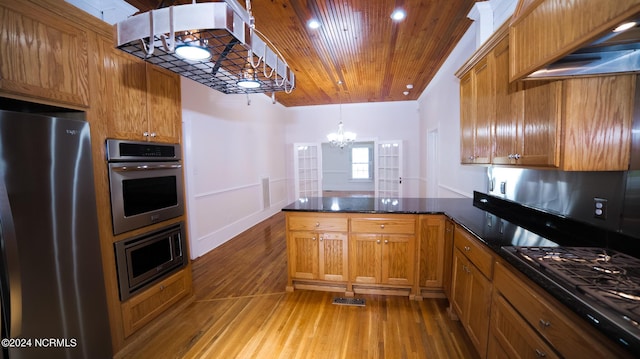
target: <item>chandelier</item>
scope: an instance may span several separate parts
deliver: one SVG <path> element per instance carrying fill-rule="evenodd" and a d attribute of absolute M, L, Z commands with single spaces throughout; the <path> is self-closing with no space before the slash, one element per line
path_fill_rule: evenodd
<path fill-rule="evenodd" d="M 338 131 L 327 135 L 330 144 L 333 146 L 341 148 L 341 149 L 349 145 L 354 142 L 356 138 L 356 134 L 352 132 L 345 132 L 343 128 L 343 124 L 340 120 L 338 127 Z"/>
<path fill-rule="evenodd" d="M 241 93 L 272 93 L 280 91 L 290 93 L 295 86 L 295 76 L 281 54 L 269 40 L 255 28 L 250 0 L 246 0 L 246 11 L 234 0 L 226 0 L 219 2 L 197 3 L 193 0 L 192 4 L 172 6 L 158 9 L 130 17 L 115 25 L 116 45 L 119 49 L 226 94 Z"/>

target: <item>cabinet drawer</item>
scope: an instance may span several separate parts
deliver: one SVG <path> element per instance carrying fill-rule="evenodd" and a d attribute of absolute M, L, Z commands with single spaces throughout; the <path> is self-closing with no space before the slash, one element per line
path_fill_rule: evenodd
<path fill-rule="evenodd" d="M 521 280 L 501 263 L 496 263 L 496 267 L 494 279 L 494 287 L 519 313 L 523 318 L 563 356 L 581 358 L 602 358 L 625 357 L 624 354 L 613 352 L 608 345 L 598 340 L 602 336 L 594 331 L 589 332 L 585 327 L 586 323 L 579 318 L 573 320 L 568 316 L 562 313 L 563 309 L 562 304 L 551 302 L 533 288 Z M 609 341 L 603 336 L 602 340 Z M 571 311 L 567 307 L 564 311 Z"/>
<path fill-rule="evenodd" d="M 125 338 L 129 336 L 156 317 L 162 312 L 191 292 L 191 282 L 190 267 L 188 267 L 176 273 L 122 304 L 122 312 Z"/>
<path fill-rule="evenodd" d="M 303 230 L 308 231 L 312 230 L 333 231 L 339 231 L 346 232 L 348 229 L 348 220 L 345 216 L 337 217 L 320 216 L 316 215 L 314 216 L 288 216 L 287 221 L 289 230 Z"/>
<path fill-rule="evenodd" d="M 491 319 L 492 323 L 491 335 L 488 352 L 488 358 L 498 357 L 497 352 L 503 352 L 508 358 L 559 358 L 543 339 L 528 325 L 511 305 L 500 295 L 494 295 Z"/>
<path fill-rule="evenodd" d="M 474 237 L 461 227 L 456 227 L 454 234 L 454 246 L 460 250 L 487 278 L 491 279 L 492 277 L 493 258 L 489 250 L 480 243 Z"/>
<path fill-rule="evenodd" d="M 351 232 L 368 233 L 373 233 L 384 234 L 388 233 L 405 234 L 414 234 L 416 231 L 416 220 L 412 218 L 351 218 Z"/>

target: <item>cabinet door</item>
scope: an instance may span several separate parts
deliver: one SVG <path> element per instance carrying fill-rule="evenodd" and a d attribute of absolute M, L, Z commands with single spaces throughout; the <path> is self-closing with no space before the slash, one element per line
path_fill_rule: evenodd
<path fill-rule="evenodd" d="M 88 35 L 84 30 L 39 7 L 21 2 L 4 1 L 0 6 L 0 86 L 0 90 L 82 107 L 88 107 L 89 101 L 88 68 L 89 64 L 88 47 Z"/>
<path fill-rule="evenodd" d="M 627 170 L 629 165 L 631 129 L 636 80 L 636 75 L 625 75 L 623 76 L 605 76 L 586 78 L 577 78 L 564 81 L 565 91 L 563 121 L 563 150 L 562 169 L 569 171 L 593 171 L 597 170 L 614 171 L 622 171 Z"/>
<path fill-rule="evenodd" d="M 382 274 L 382 242 L 381 235 L 375 234 L 352 233 L 350 240 L 351 244 L 349 250 L 350 275 L 352 282 L 359 283 L 375 284 L 381 282 Z"/>
<path fill-rule="evenodd" d="M 347 246 L 347 239 L 348 237 L 346 233 L 338 233 L 328 232 L 320 235 L 319 238 L 320 242 L 319 249 L 319 279 L 331 281 L 347 281 L 347 257 L 348 253 Z"/>
<path fill-rule="evenodd" d="M 526 81 L 521 83 L 520 104 L 522 111 L 519 117 L 516 151 L 520 158 L 516 160 L 518 164 L 531 166 L 559 167 L 560 150 L 559 145 L 560 137 L 562 82 L 558 81 L 551 82 L 547 81 Z"/>
<path fill-rule="evenodd" d="M 145 64 L 142 60 L 121 51 L 113 47 L 112 39 L 101 39 L 101 47 L 104 54 L 103 67 L 104 75 L 99 78 L 104 81 L 101 102 L 104 108 L 101 112 L 102 120 L 107 128 L 107 137 L 114 138 L 136 140 L 140 141 L 146 138 L 142 135 L 148 127 L 148 119 L 146 107 L 146 83 Z"/>
<path fill-rule="evenodd" d="M 452 274 L 451 305 L 453 309 L 463 322 L 464 324 L 464 316 L 466 311 L 468 298 L 468 290 L 470 278 L 467 274 L 469 263 L 465 256 L 457 249 L 454 249 L 453 259 Z"/>
<path fill-rule="evenodd" d="M 415 235 L 406 235 L 394 234 L 392 235 L 381 235 L 382 245 L 382 271 L 381 282 L 384 284 L 407 285 L 413 284 L 414 273 Z"/>
<path fill-rule="evenodd" d="M 443 287 L 443 275 L 445 268 L 445 234 L 444 230 L 445 226 L 445 219 L 441 216 L 423 216 L 420 222 L 420 235 L 419 266 L 419 285 L 423 287 L 436 289 Z M 449 260 L 449 265 L 451 265 L 451 260 Z"/>
<path fill-rule="evenodd" d="M 475 117 L 474 94 L 474 90 L 472 78 L 472 72 L 470 72 L 460 79 L 460 99 L 461 143 L 460 162 L 463 164 L 469 164 L 473 163 L 474 157 Z"/>
<path fill-rule="evenodd" d="M 490 281 L 474 266 L 471 263 L 468 267 L 467 276 L 469 277 L 467 297 L 467 306 L 465 316 L 465 325 L 469 337 L 476 347 L 482 357 L 486 353 L 490 320 L 490 314 L 492 286 Z"/>
<path fill-rule="evenodd" d="M 453 261 L 454 223 L 447 219 L 445 222 L 444 245 L 443 274 L 443 287 L 447 298 L 451 299 L 452 295 L 452 267 Z"/>
<path fill-rule="evenodd" d="M 476 105 L 475 128 L 474 151 L 474 163 L 481 164 L 489 164 L 491 159 L 491 127 L 493 124 L 495 110 L 494 105 L 495 102 L 493 72 L 488 58 L 479 62 L 473 69 L 476 83 L 475 107 Z"/>
<path fill-rule="evenodd" d="M 517 122 L 514 109 L 512 103 L 516 95 L 516 84 L 509 83 L 509 41 L 508 37 L 499 43 L 493 51 L 494 63 L 494 70 L 496 95 L 495 102 L 496 110 L 494 132 L 494 153 L 492 157 L 492 163 L 497 164 L 513 164 L 515 152 Z"/>
<path fill-rule="evenodd" d="M 160 142 L 180 143 L 182 129 L 181 114 L 181 101 L 180 80 L 179 75 L 151 64 L 146 64 L 147 86 L 147 108 L 149 121 L 148 134 L 150 140 Z"/>
<path fill-rule="evenodd" d="M 318 235 L 316 232 L 304 231 L 289 231 L 289 244 L 291 245 L 290 254 L 290 277 L 298 279 L 318 279 L 319 258 Z"/>

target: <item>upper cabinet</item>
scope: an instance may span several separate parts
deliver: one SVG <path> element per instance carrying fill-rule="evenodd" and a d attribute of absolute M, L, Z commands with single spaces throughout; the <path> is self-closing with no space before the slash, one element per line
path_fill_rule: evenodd
<path fill-rule="evenodd" d="M 493 121 L 494 111 L 493 103 L 489 98 L 493 92 L 493 81 L 492 72 L 488 61 L 485 57 L 475 65 L 461 80 L 460 86 L 461 104 L 461 163 L 476 164 L 486 164 L 490 163 L 491 125 Z"/>
<path fill-rule="evenodd" d="M 511 21 L 509 33 L 511 47 L 510 62 L 510 81 L 521 79 L 557 60 L 594 40 L 603 33 L 611 30 L 630 16 L 640 11 L 640 2 L 636 0 L 617 0 L 611 1 L 577 0 L 569 2 L 565 0 L 521 0 Z"/>
<path fill-rule="evenodd" d="M 0 90 L 14 94 L 37 98 L 42 100 L 79 107 L 89 107 L 88 46 L 88 36 L 85 30 L 72 24 L 68 21 L 29 3 L 5 1 L 0 4 L 0 77 Z"/>
<path fill-rule="evenodd" d="M 569 171 L 616 171 L 628 169 L 629 161 L 633 106 L 636 87 L 635 75 L 622 75 L 576 78 L 561 80 L 544 80 L 510 81 L 508 67 L 513 46 L 505 25 L 485 43 L 457 73 L 460 78 L 461 100 L 461 127 L 462 163 L 483 163 L 540 168 L 553 168 Z M 471 153 L 475 159 L 479 148 L 489 148 L 490 154 L 486 161 L 471 161 Z M 482 77 L 485 85 L 472 81 L 478 77 L 478 68 L 487 69 Z M 477 138 L 489 138 L 489 144 L 478 146 Z M 476 134 L 484 132 L 486 126 L 488 135 L 483 137 Z"/>
<path fill-rule="evenodd" d="M 178 75 L 148 63 L 131 55 L 114 48 L 112 39 L 100 39 L 101 61 L 103 76 L 99 76 L 103 95 L 101 101 L 105 102 L 102 106 L 105 110 L 102 114 L 108 137 L 141 141 L 180 143 L 181 135 L 181 111 L 180 80 Z"/>

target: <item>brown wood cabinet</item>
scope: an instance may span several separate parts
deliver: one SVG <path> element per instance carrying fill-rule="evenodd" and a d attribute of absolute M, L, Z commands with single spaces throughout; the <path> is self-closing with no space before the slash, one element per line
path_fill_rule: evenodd
<path fill-rule="evenodd" d="M 510 81 L 518 80 L 572 52 L 584 44 L 588 43 L 603 32 L 615 28 L 623 20 L 640 11 L 640 3 L 636 0 L 596 1 L 573 1 L 569 3 L 562 0 L 541 0 L 537 1 L 521 0 L 512 19 L 509 31 L 511 45 L 510 64 Z"/>
<path fill-rule="evenodd" d="M 519 315 L 503 297 L 499 295 L 494 295 L 493 298 L 491 320 L 491 334 L 488 345 L 488 358 L 512 358 L 516 359 L 535 358 L 560 358 L 550 346 L 541 338 L 537 334 Z"/>
<path fill-rule="evenodd" d="M 448 280 L 444 274 L 448 261 L 449 269 L 451 265 L 451 258 L 447 259 L 447 255 L 451 255 L 451 247 L 446 246 L 452 245 L 452 241 L 448 243 L 446 239 L 448 233 L 445 230 L 447 220 L 445 216 L 439 215 L 422 215 L 420 221 L 418 271 L 418 284 L 419 288 L 416 291 L 423 297 L 442 297 L 443 293 L 443 287 L 446 285 L 450 287 L 446 281 L 450 281 L 450 271 Z"/>
<path fill-rule="evenodd" d="M 549 81 L 535 80 L 510 83 L 508 74 L 510 45 L 504 25 L 457 73 L 461 78 L 461 142 L 463 148 L 471 148 L 473 135 L 472 126 L 473 122 L 465 117 L 467 113 L 473 115 L 473 108 L 468 108 L 475 98 L 482 97 L 484 102 L 493 103 L 494 114 L 485 116 L 494 120 L 489 126 L 492 134 L 488 138 L 492 139 L 490 160 L 491 164 L 529 167 L 556 168 L 567 171 L 598 171 L 627 170 L 629 162 L 632 114 L 635 92 L 635 75 L 606 76 Z M 471 90 L 476 66 L 485 66 L 493 79 L 494 87 L 477 87 Z M 481 96 L 476 91 L 490 91 Z M 479 163 L 468 160 L 461 163 Z M 465 155 L 471 150 L 464 150 Z"/>
<path fill-rule="evenodd" d="M 105 51 L 110 62 L 106 70 L 111 76 L 110 86 L 107 90 L 111 94 L 111 98 L 114 102 L 114 111 L 107 125 L 108 135 L 112 138 L 159 142 L 180 143 L 182 126 L 181 115 L 180 80 L 178 75 L 145 62 L 133 56 L 114 48 L 109 51 Z"/>
<path fill-rule="evenodd" d="M 444 246 L 443 275 L 443 289 L 446 296 L 449 300 L 452 296 L 451 288 L 452 290 L 452 273 L 454 232 L 455 225 L 454 222 L 447 218 L 445 221 Z"/>
<path fill-rule="evenodd" d="M 390 214 L 321 213 L 315 212 L 286 212 L 287 230 L 288 278 L 287 290 L 292 291 L 296 288 L 343 292 L 350 297 L 355 293 L 374 293 L 415 296 L 414 290 L 416 286 L 415 279 L 418 215 Z"/>
<path fill-rule="evenodd" d="M 505 351 L 511 357 L 536 357 L 540 351 L 550 357 L 601 358 L 630 358 L 630 354 L 624 351 L 569 310 L 561 310 L 564 306 L 507 264 L 497 262 L 495 266 L 493 304 L 489 353 Z"/>
<path fill-rule="evenodd" d="M 452 293 L 450 303 L 453 310 L 459 318 L 476 349 L 482 358 L 486 357 L 487 349 L 492 287 L 491 279 L 493 258 L 489 251 L 470 234 L 462 228 L 456 226 L 454 233 L 454 244 L 452 284 Z"/>
<path fill-rule="evenodd" d="M 122 303 L 122 310 L 124 330 L 125 337 L 127 337 L 155 318 L 162 312 L 172 305 L 176 303 L 191 292 L 191 268 L 190 266 L 170 276 L 141 293 Z"/>
<path fill-rule="evenodd" d="M 493 95 L 493 85 L 492 70 L 490 69 L 491 63 L 486 57 L 477 63 L 461 80 L 460 84 L 461 106 L 461 163 L 466 164 L 489 164 L 491 152 L 491 128 L 495 111 L 492 99 Z"/>
<path fill-rule="evenodd" d="M 37 99 L 42 102 L 85 108 L 89 106 L 89 76 L 88 35 L 86 30 L 61 17 L 51 13 L 45 9 L 26 2 L 5 1 L 0 4 L 0 66 L 0 89 L 10 94 L 21 95 Z"/>
<path fill-rule="evenodd" d="M 412 286 L 414 277 L 416 226 L 416 216 L 410 215 L 380 215 L 382 216 L 351 217 L 351 227 L 349 252 L 350 270 L 350 278 L 353 284 L 384 284 L 408 286 Z"/>
<path fill-rule="evenodd" d="M 317 280 L 339 282 L 347 282 L 347 241 L 348 221 L 346 217 L 337 215 L 297 214 L 295 215 L 287 216 L 287 239 L 289 258 L 289 277 L 288 290 L 293 290 L 293 280 Z"/>

